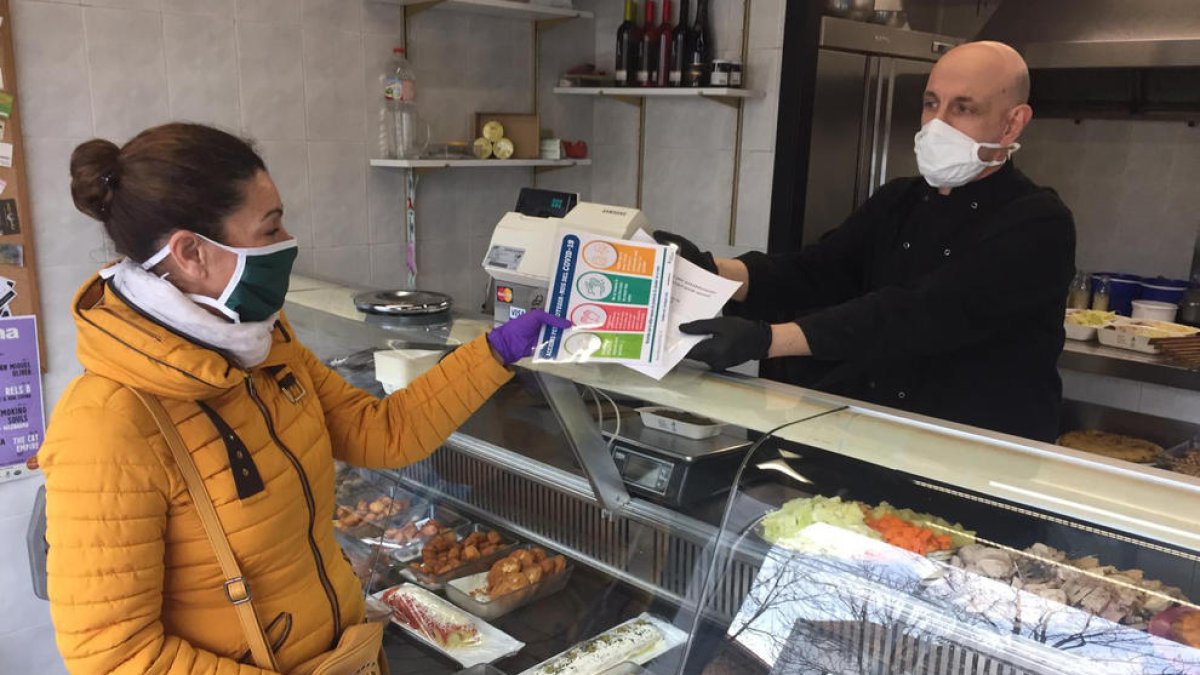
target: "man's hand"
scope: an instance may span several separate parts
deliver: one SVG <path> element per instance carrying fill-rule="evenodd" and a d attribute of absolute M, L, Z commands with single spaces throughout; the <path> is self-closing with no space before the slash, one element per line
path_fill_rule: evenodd
<path fill-rule="evenodd" d="M 707 363 L 713 370 L 725 370 L 748 361 L 767 359 L 772 343 L 772 328 L 769 324 L 735 317 L 720 317 L 681 324 L 680 331 L 686 335 L 711 335 L 712 337 L 696 345 L 687 357 Z"/>
<path fill-rule="evenodd" d="M 718 267 L 714 256 L 709 252 L 702 251 L 691 241 L 679 235 L 657 229 L 653 234 L 654 239 L 661 245 L 675 246 L 680 256 L 713 274 L 718 274 Z"/>

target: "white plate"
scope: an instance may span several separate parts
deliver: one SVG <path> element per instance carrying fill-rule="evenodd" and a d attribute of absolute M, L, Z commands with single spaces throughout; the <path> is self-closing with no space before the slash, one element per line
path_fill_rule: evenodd
<path fill-rule="evenodd" d="M 687 635 L 684 631 L 649 613 L 644 613 L 609 629 L 606 633 L 617 629 L 638 620 L 644 619 L 654 625 L 662 635 L 662 639 L 652 648 L 643 652 L 627 657 L 623 663 L 631 662 L 640 666 L 646 664 L 673 649 L 686 643 Z M 574 648 L 578 644 L 552 657 L 521 673 L 521 675 L 534 675 L 542 666 Z M 580 642 L 587 642 L 591 639 Z"/>
<path fill-rule="evenodd" d="M 517 653 L 526 645 L 482 620 L 475 617 L 432 593 L 412 584 L 402 584 L 378 592 L 370 596 L 382 601 L 382 595 L 393 588 L 408 586 L 419 592 L 424 600 L 453 612 L 468 616 L 482 638 L 479 644 L 453 649 L 447 649 L 432 641 L 395 618 L 393 613 L 391 621 L 417 640 L 459 663 L 464 669 L 481 664 L 489 664 Z"/>

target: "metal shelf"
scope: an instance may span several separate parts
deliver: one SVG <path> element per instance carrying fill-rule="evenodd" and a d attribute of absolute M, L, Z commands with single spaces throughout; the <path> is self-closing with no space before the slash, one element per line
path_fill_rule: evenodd
<path fill-rule="evenodd" d="M 762 92 L 740 88 L 727 88 L 715 87 L 693 88 L 682 87 L 676 88 L 654 88 L 620 87 L 555 87 L 554 93 L 562 95 L 595 96 L 609 96 L 621 98 L 680 98 L 695 97 L 721 99 L 743 99 L 762 98 Z"/>
<path fill-rule="evenodd" d="M 553 21 L 573 19 L 589 19 L 594 17 L 591 12 L 506 0 L 379 0 L 386 3 L 411 8 L 410 13 L 430 9 L 441 9 L 497 17 L 523 19 L 538 21 Z"/>
<path fill-rule="evenodd" d="M 477 159 L 421 159 L 409 160 L 387 159 L 373 159 L 369 161 L 372 167 L 389 168 L 422 169 L 461 168 L 497 168 L 540 167 L 559 168 L 591 165 L 591 159 L 571 159 L 557 160 L 535 159 L 510 159 L 506 160 L 490 159 L 481 160 Z"/>

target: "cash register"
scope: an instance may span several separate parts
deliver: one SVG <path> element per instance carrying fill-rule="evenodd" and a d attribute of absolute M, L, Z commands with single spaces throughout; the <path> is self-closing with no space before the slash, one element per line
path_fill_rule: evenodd
<path fill-rule="evenodd" d="M 578 195 L 547 190 L 524 188 L 520 194 L 516 210 L 506 213 L 495 227 L 487 253 L 482 264 L 494 283 L 493 317 L 496 323 L 503 323 L 531 309 L 543 307 L 549 285 L 551 268 L 556 258 L 556 245 L 560 229 L 586 232 L 622 239 L 628 238 L 639 229 L 649 229 L 649 223 L 642 211 L 632 208 L 577 201 Z"/>

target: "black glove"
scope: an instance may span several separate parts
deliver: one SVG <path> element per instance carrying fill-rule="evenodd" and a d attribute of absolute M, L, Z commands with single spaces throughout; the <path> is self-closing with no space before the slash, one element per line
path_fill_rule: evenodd
<path fill-rule="evenodd" d="M 661 245 L 672 245 L 676 247 L 681 257 L 716 275 L 718 271 L 714 256 L 710 253 L 702 251 L 691 241 L 681 236 L 657 229 L 653 234 L 654 239 Z"/>
<path fill-rule="evenodd" d="M 722 371 L 745 362 L 767 358 L 772 341 L 772 330 L 768 323 L 733 317 L 720 317 L 718 318 L 696 321 L 680 325 L 680 332 L 690 335 L 712 335 L 712 337 L 698 344 L 689 352 L 688 357 L 706 363 L 714 370 Z"/>

